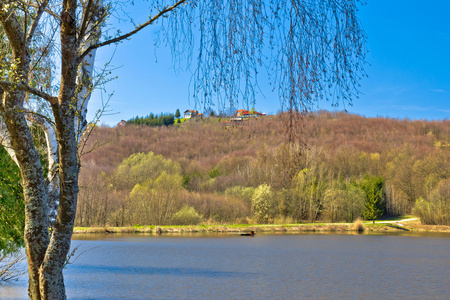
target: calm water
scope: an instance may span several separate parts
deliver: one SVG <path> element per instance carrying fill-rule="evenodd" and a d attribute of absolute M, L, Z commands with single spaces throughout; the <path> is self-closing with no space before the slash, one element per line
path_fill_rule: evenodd
<path fill-rule="evenodd" d="M 387 235 L 282 235 L 258 234 L 254 237 L 243 237 L 232 234 L 204 235 L 163 236 L 129 235 L 102 235 L 76 236 L 72 244 L 79 247 L 77 253 L 83 253 L 65 271 L 67 294 L 70 299 L 300 299 L 304 298 L 325 299 L 386 299 L 401 298 L 432 299 L 448 299 L 450 294 L 450 235 L 401 236 Z M 0 286 L 0 299 L 26 299 L 26 281 L 24 277 L 19 281 Z"/>

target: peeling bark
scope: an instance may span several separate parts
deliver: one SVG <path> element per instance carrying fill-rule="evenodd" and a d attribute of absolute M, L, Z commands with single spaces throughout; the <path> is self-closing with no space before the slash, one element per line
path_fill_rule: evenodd
<path fill-rule="evenodd" d="M 79 144 L 88 124 L 86 119 L 87 113 L 87 108 L 91 95 L 93 87 L 93 82 L 94 68 L 96 53 L 96 48 L 88 52 L 81 60 L 80 66 L 78 72 L 77 83 L 78 89 L 76 97 L 77 101 L 77 113 L 75 117 L 75 123 L 77 143 Z M 97 44 L 101 35 L 101 31 L 98 25 L 101 20 L 102 16 L 103 0 L 93 1 L 92 8 L 84 14 L 91 14 L 89 18 L 85 15 L 87 22 L 86 29 L 82 28 L 87 33 L 82 40 L 79 47 L 80 49 L 79 54 L 84 52 L 93 45 Z"/>

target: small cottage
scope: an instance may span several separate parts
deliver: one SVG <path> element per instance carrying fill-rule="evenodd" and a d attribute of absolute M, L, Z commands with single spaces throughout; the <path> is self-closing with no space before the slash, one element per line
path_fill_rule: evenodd
<path fill-rule="evenodd" d="M 256 117 L 263 116 L 267 115 L 265 113 L 261 113 L 254 110 L 249 111 L 245 109 L 241 109 L 236 111 L 236 117 Z"/>
<path fill-rule="evenodd" d="M 188 119 L 191 118 L 197 117 L 201 117 L 204 115 L 195 110 L 186 110 L 184 113 L 184 118 Z"/>
<path fill-rule="evenodd" d="M 192 118 L 198 116 L 198 111 L 194 110 L 186 110 L 184 113 L 184 118 L 189 119 L 187 118 Z"/>

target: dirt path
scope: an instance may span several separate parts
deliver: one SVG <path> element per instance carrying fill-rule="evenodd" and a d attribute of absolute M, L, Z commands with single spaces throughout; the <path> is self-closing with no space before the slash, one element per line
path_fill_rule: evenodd
<path fill-rule="evenodd" d="M 415 221 L 419 220 L 419 218 L 407 218 L 405 219 L 395 220 L 379 221 L 375 221 L 375 224 L 381 223 L 402 223 L 406 222 Z M 398 224 L 400 225 L 402 224 Z"/>

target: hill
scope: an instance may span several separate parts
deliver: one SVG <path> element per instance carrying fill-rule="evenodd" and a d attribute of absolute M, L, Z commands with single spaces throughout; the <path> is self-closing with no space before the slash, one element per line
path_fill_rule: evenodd
<path fill-rule="evenodd" d="M 445 218 L 445 209 L 450 210 L 449 196 L 444 196 L 450 189 L 450 121 L 416 121 L 381 118 L 369 118 L 341 113 L 320 112 L 306 118 L 298 130 L 307 146 L 302 149 L 286 145 L 286 127 L 280 116 L 259 117 L 233 125 L 225 125 L 220 120 L 204 121 L 200 118 L 172 126 L 155 128 L 130 125 L 113 128 L 100 127 L 95 130 L 88 143 L 87 149 L 95 149 L 82 156 L 77 226 L 92 226 L 159 225 L 180 223 L 243 223 L 256 222 L 263 223 L 283 220 L 296 221 L 351 221 L 361 216 L 368 196 L 363 186 L 382 179 L 382 207 L 385 215 L 399 215 L 414 212 L 421 216 L 423 222 L 444 224 L 450 220 Z"/>

